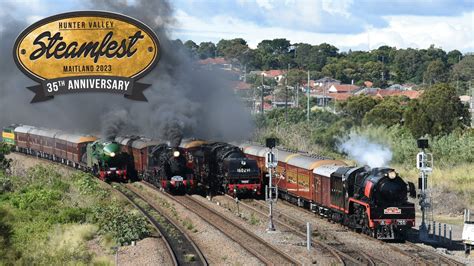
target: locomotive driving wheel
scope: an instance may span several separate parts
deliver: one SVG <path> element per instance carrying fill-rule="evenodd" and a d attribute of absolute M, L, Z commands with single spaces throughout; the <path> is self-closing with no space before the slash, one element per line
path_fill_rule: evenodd
<path fill-rule="evenodd" d="M 376 238 L 376 230 L 371 228 L 370 229 L 368 216 L 366 213 L 363 220 L 362 234 L 363 233 L 372 237 Z"/>

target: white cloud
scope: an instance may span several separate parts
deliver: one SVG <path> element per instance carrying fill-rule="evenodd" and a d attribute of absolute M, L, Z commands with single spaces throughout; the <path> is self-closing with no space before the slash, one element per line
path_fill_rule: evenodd
<path fill-rule="evenodd" d="M 322 0 L 322 6 L 323 10 L 333 15 L 341 15 L 347 18 L 351 16 L 350 9 L 351 5 L 353 4 L 353 0 Z"/>
<path fill-rule="evenodd" d="M 270 0 L 256 0 L 257 5 L 262 8 L 269 10 L 273 9 L 274 7 L 271 2 L 273 1 Z"/>
<path fill-rule="evenodd" d="M 388 26 L 384 28 L 367 28 L 364 32 L 356 34 L 337 34 L 321 33 L 296 28 L 292 29 L 280 25 L 266 26 L 260 26 L 252 22 L 233 17 L 220 15 L 204 19 L 198 18 L 188 14 L 181 10 L 177 10 L 176 18 L 179 23 L 173 30 L 173 37 L 185 40 L 192 39 L 198 43 L 202 41 L 212 41 L 216 42 L 221 39 L 243 37 L 253 49 L 262 39 L 287 38 L 293 43 L 300 42 L 315 44 L 326 42 L 334 45 L 343 50 L 354 49 L 361 49 L 365 50 L 369 47 L 373 49 L 383 45 L 395 46 L 399 48 L 426 48 L 433 44 L 446 50 L 458 49 L 464 52 L 474 52 L 474 27 L 473 22 L 474 12 L 469 12 L 457 17 L 413 16 L 392 16 L 384 17 L 388 22 Z M 343 7 L 336 12 L 345 12 Z"/>

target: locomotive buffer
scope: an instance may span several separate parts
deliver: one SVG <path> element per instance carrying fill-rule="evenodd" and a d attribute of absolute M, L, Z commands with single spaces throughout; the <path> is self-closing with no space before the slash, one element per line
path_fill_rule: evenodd
<path fill-rule="evenodd" d="M 266 141 L 266 145 L 270 150 L 266 153 L 265 158 L 265 165 L 268 170 L 269 184 L 266 188 L 265 193 L 266 191 L 266 200 L 269 204 L 269 222 L 267 230 L 269 232 L 275 231 L 273 220 L 273 204 L 276 203 L 278 196 L 278 192 L 277 188 L 272 183 L 272 170 L 276 168 L 278 161 L 275 154 L 273 153 L 273 149 L 276 145 L 276 139 L 272 138 L 268 138 Z"/>
<path fill-rule="evenodd" d="M 432 171 L 433 163 L 433 158 L 431 153 L 426 153 L 425 150 L 428 146 L 428 139 L 418 139 L 417 142 L 418 148 L 422 149 L 417 155 L 417 167 L 420 171 L 419 184 L 420 194 L 420 198 L 419 202 L 422 214 L 422 219 L 421 224 L 419 228 L 419 239 L 423 241 L 428 241 L 428 231 L 426 219 L 427 215 L 431 208 L 431 200 L 430 198 L 427 184 L 428 176 Z"/>

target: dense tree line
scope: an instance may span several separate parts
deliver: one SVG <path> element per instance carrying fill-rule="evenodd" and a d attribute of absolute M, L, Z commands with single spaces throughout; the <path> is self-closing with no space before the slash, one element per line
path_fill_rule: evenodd
<path fill-rule="evenodd" d="M 338 102 L 336 109 L 338 114 L 326 112 L 311 112 L 309 122 L 315 130 L 319 131 L 317 143 L 329 148 L 334 146 L 335 137 L 339 136 L 351 128 L 355 127 L 376 126 L 389 127 L 396 126 L 404 128 L 415 138 L 426 136 L 436 137 L 449 134 L 456 130 L 468 129 L 471 121 L 467 106 L 461 103 L 456 94 L 455 88 L 445 83 L 434 85 L 425 91 L 419 99 L 411 100 L 404 96 L 387 97 L 383 100 L 364 95 L 350 97 L 347 101 Z M 306 101 L 300 100 L 300 108 L 291 108 L 287 110 L 281 108 L 268 112 L 265 117 L 257 118 L 258 127 L 273 127 L 306 122 Z"/>
<path fill-rule="evenodd" d="M 316 79 L 325 76 L 329 76 L 346 83 L 354 82 L 360 84 L 367 80 L 372 81 L 376 87 L 385 87 L 391 83 L 409 83 L 422 84 L 427 86 L 442 83 L 449 83 L 456 88 L 458 94 L 466 93 L 470 83 L 474 78 L 474 55 L 464 55 L 457 50 L 447 52 L 432 45 L 426 49 L 398 49 L 394 47 L 385 46 L 369 51 L 340 51 L 335 46 L 325 43 L 314 45 L 303 43 L 292 43 L 286 39 L 263 40 L 258 44 L 256 49 L 251 49 L 245 40 L 240 38 L 228 40 L 221 39 L 217 44 L 210 42 L 203 42 L 199 44 L 189 40 L 182 44 L 180 40 L 176 43 L 183 45 L 192 57 L 199 59 L 218 57 L 224 57 L 239 66 L 246 66 L 247 71 L 254 70 L 285 69 L 289 67 L 295 71 L 311 71 L 311 77 Z M 303 75 L 294 81 L 301 83 L 304 79 Z"/>

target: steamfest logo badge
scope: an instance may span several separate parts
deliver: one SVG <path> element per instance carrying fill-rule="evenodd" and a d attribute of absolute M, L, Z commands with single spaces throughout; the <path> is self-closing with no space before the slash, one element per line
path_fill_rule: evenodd
<path fill-rule="evenodd" d="M 141 101 L 147 101 L 142 91 L 151 85 L 136 82 L 150 71 L 159 61 L 160 50 L 158 38 L 150 28 L 141 22 L 129 17 L 115 13 L 96 11 L 78 11 L 61 14 L 46 18 L 35 23 L 23 31 L 16 40 L 13 52 L 15 62 L 21 71 L 40 84 L 27 88 L 36 93 L 31 102 L 39 102 L 51 99 L 56 95 L 61 94 L 83 92 L 106 92 L 124 94 L 125 98 Z"/>

